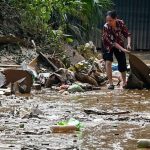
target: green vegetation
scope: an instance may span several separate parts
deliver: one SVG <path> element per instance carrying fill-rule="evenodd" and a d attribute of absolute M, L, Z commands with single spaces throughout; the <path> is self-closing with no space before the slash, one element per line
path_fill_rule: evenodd
<path fill-rule="evenodd" d="M 91 39 L 94 34 L 98 30 L 98 26 L 102 19 L 103 13 L 105 11 L 110 8 L 112 4 L 111 0 L 10 0 L 4 2 L 7 3 L 12 7 L 19 11 L 21 18 L 21 26 L 23 30 L 29 33 L 33 36 L 36 43 L 36 44 L 44 46 L 45 45 L 49 45 L 50 49 L 54 51 L 55 50 L 56 51 L 60 49 L 61 45 L 60 43 L 71 43 L 82 44 L 93 39 Z"/>

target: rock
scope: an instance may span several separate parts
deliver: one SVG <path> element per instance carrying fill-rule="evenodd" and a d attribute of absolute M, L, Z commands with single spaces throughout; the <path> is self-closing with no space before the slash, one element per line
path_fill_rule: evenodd
<path fill-rule="evenodd" d="M 24 128 L 24 124 L 20 124 L 19 126 L 20 128 Z"/>
<path fill-rule="evenodd" d="M 41 109 L 36 108 L 32 108 L 31 111 L 32 114 L 35 115 L 43 115 L 44 114 L 43 111 L 39 110 Z"/>
<path fill-rule="evenodd" d="M 69 95 L 69 92 L 67 91 L 65 91 L 61 94 L 64 95 Z"/>
<path fill-rule="evenodd" d="M 94 87 L 91 89 L 96 90 L 101 90 L 101 88 L 99 87 Z"/>
<path fill-rule="evenodd" d="M 137 143 L 137 147 L 140 148 L 150 148 L 150 139 L 139 139 Z"/>

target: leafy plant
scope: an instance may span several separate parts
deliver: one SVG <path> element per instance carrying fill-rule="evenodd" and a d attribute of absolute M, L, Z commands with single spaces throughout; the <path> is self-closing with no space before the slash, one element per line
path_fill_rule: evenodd
<path fill-rule="evenodd" d="M 72 43 L 73 41 L 77 41 L 80 43 L 85 43 L 85 42 L 90 40 L 94 35 L 97 31 L 99 25 L 102 19 L 102 15 L 104 11 L 110 8 L 112 4 L 111 0 L 9 0 L 9 4 L 19 10 L 22 17 L 22 28 L 28 32 L 33 34 L 36 38 L 38 43 L 39 41 L 48 44 L 50 44 L 53 49 L 54 46 L 56 51 L 57 47 L 59 50 L 59 46 L 62 40 L 64 40 L 65 34 L 67 34 L 71 35 L 71 38 L 67 38 L 65 42 Z M 61 32 L 61 34 L 57 33 Z"/>

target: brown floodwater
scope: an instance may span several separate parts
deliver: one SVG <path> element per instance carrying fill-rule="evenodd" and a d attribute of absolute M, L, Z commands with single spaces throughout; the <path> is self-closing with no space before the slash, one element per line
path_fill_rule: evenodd
<path fill-rule="evenodd" d="M 32 91 L 32 96 L 24 95 L 24 97 L 6 96 L 0 96 L 0 150 L 142 150 L 137 148 L 137 139 L 150 139 L 150 90 L 126 90 L 116 89 L 112 91 L 104 89 L 96 91 L 91 91 L 80 93 L 65 95 L 58 92 L 52 91 L 49 89 L 42 89 L 42 91 Z M 65 134 L 51 133 L 50 127 L 60 121 L 69 119 L 70 118 L 77 118 L 83 125 L 82 131 L 71 134 Z M 101 112 L 109 112 L 109 115 L 86 114 L 84 111 L 86 109 L 95 110 Z M 149 57 L 138 54 L 140 56 L 149 64 Z M 129 110 L 129 113 L 112 115 L 116 112 L 125 112 Z"/>

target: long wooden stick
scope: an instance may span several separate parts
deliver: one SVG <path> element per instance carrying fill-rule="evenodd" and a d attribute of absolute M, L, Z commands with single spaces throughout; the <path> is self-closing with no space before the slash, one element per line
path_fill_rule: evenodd
<path fill-rule="evenodd" d="M 131 113 L 129 111 L 115 112 L 102 112 L 94 110 L 90 110 L 86 109 L 83 111 L 87 114 L 91 114 L 102 115 L 115 115 L 126 114 Z"/>

